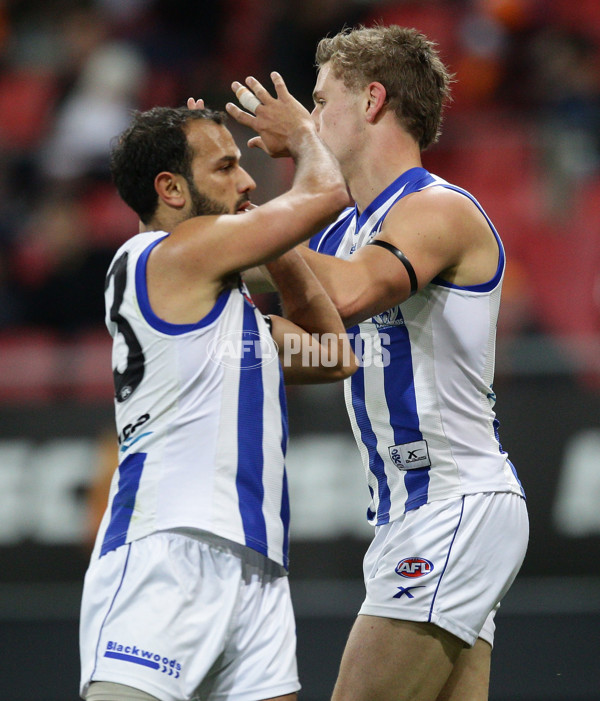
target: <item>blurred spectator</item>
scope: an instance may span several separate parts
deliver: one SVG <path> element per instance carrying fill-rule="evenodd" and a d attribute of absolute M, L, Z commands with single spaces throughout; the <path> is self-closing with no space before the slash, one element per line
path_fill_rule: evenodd
<path fill-rule="evenodd" d="M 539 110 L 540 134 L 544 157 L 544 170 L 547 174 L 548 194 L 547 206 L 555 217 L 569 212 L 573 194 L 581 184 L 600 170 L 600 65 L 598 47 L 590 38 L 578 33 L 567 32 L 557 28 L 545 28 L 534 37 L 531 44 L 531 96 Z"/>
<path fill-rule="evenodd" d="M 111 24 L 113 37 L 131 43 L 143 57 L 149 74 L 142 95 L 142 110 L 158 104 L 183 104 L 190 95 L 200 95 L 211 105 L 217 95 L 223 95 L 228 86 L 222 85 L 220 67 L 225 59 L 226 50 L 244 52 L 243 44 L 232 46 L 224 44 L 224 34 L 239 13 L 238 6 L 244 5 L 243 0 L 232 3 L 228 0 L 213 2 L 206 0 L 179 0 L 175 3 L 170 0 L 95 0 L 96 5 Z M 254 15 L 261 15 L 260 9 L 269 4 L 261 2 L 253 2 L 255 9 Z M 248 64 L 252 65 L 252 52 L 246 56 Z M 246 27 L 246 31 L 252 34 L 252 27 Z"/>
<path fill-rule="evenodd" d="M 508 32 L 501 22 L 492 14 L 486 11 L 487 7 L 480 7 L 479 10 L 465 13 L 458 26 L 458 38 L 460 42 L 460 54 L 456 64 L 457 81 L 453 89 L 454 98 L 459 107 L 471 106 L 480 107 L 496 97 L 504 69 L 504 62 L 508 48 Z"/>
<path fill-rule="evenodd" d="M 52 194 L 42 200 L 27 222 L 22 231 L 22 239 L 15 254 L 14 267 L 19 279 L 24 305 L 24 321 L 29 324 L 54 330 L 69 334 L 83 330 L 101 326 L 104 319 L 103 292 L 105 275 L 114 252 L 112 248 L 96 248 L 91 245 L 86 214 L 78 196 L 74 194 L 60 195 Z"/>
<path fill-rule="evenodd" d="M 350 26 L 364 18 L 364 6 L 360 3 L 347 0 L 306 0 L 300 4 L 278 0 L 272 6 L 274 15 L 268 45 L 271 52 L 267 59 L 267 70 L 276 69 L 284 76 L 291 92 L 306 106 L 312 109 L 312 95 L 315 77 L 315 53 L 318 40 L 329 33 L 337 33 L 345 25 Z"/>
<path fill-rule="evenodd" d="M 145 76 L 145 64 L 138 52 L 128 44 L 118 43 L 108 43 L 95 50 L 85 64 L 72 92 L 58 110 L 53 131 L 45 147 L 41 164 L 42 176 L 55 181 L 68 181 L 93 173 L 106 174 L 111 139 L 123 131 L 129 123 L 132 110 L 139 105 L 139 97 Z"/>
<path fill-rule="evenodd" d="M 0 249 L 0 330 L 21 324 L 25 318 L 24 302 L 19 290 L 15 284 L 10 274 L 10 267 L 8 258 L 4 252 Z"/>

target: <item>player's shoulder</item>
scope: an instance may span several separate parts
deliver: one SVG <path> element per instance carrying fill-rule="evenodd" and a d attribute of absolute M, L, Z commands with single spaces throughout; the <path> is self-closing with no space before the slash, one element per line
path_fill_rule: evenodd
<path fill-rule="evenodd" d="M 165 231 L 154 230 L 152 231 L 140 232 L 127 239 L 120 247 L 117 252 L 117 253 L 125 251 L 133 251 L 139 249 L 143 249 L 154 242 L 168 235 Z"/>
<path fill-rule="evenodd" d="M 473 203 L 473 197 L 465 190 L 457 186 L 452 185 L 443 180 L 438 179 L 427 186 L 407 195 L 405 200 L 410 201 L 430 204 L 440 207 L 459 207 L 471 204 Z"/>
<path fill-rule="evenodd" d="M 121 245 L 114 254 L 109 267 L 108 275 L 115 271 L 115 266 L 125 264 L 130 265 L 135 264 L 138 258 L 156 242 L 168 235 L 166 232 L 161 232 L 154 231 L 150 232 L 145 232 L 136 234 L 125 241 Z"/>
<path fill-rule="evenodd" d="M 481 211 L 474 198 L 466 191 L 461 188 L 450 185 L 444 181 L 439 181 L 407 195 L 397 202 L 390 213 L 392 221 L 395 219 L 407 221 L 421 221 L 423 225 L 428 225 L 444 228 L 449 227 L 453 229 L 458 225 L 464 225 L 467 221 L 481 218 Z"/>

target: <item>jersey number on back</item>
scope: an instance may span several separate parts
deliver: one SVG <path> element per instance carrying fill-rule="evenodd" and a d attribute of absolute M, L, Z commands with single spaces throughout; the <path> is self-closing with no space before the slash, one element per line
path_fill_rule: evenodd
<path fill-rule="evenodd" d="M 130 324 L 119 312 L 123 300 L 127 282 L 127 267 L 128 253 L 124 252 L 113 264 L 106 277 L 105 292 L 109 285 L 111 276 L 114 280 L 114 293 L 113 300 L 110 310 L 110 320 L 116 324 L 118 331 L 123 337 L 127 346 L 127 365 L 124 371 L 120 372 L 117 368 L 113 368 L 113 373 L 116 401 L 122 402 L 128 399 L 143 380 L 145 358 L 142 348 Z"/>

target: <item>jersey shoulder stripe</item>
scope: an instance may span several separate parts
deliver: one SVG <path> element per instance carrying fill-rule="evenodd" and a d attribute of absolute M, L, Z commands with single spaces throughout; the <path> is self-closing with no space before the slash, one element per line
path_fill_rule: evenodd
<path fill-rule="evenodd" d="M 346 232 L 348 225 L 352 220 L 356 213 L 356 207 L 351 207 L 344 210 L 335 222 L 313 237 L 309 241 L 309 247 L 317 252 L 334 254 L 338 247 Z"/>
<path fill-rule="evenodd" d="M 140 310 L 147 323 L 157 331 L 170 335 L 184 334 L 207 326 L 217 319 L 227 303 L 231 289 L 226 289 L 221 292 L 211 310 L 200 321 L 190 324 L 177 324 L 165 321 L 157 316 L 152 309 L 149 300 L 146 271 L 148 258 L 155 246 L 168 236 L 168 234 L 160 237 L 148 245 L 140 255 L 136 264 L 135 281 L 137 296 Z"/>

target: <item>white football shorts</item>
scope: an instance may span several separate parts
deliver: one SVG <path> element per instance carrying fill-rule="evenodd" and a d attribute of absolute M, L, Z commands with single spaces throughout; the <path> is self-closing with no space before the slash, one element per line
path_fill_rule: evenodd
<path fill-rule="evenodd" d="M 448 631 L 472 646 L 479 637 L 493 645 L 495 612 L 519 571 L 525 555 L 529 534 L 528 518 L 525 499 L 513 493 L 482 493 L 429 503 L 404 514 L 402 518 L 376 528 L 375 536 L 364 558 L 366 597 L 359 614 L 422 622 L 431 622 Z"/>
<path fill-rule="evenodd" d="M 172 531 L 156 533 L 120 547 L 91 562 L 84 583 L 80 624 L 81 682 L 80 692 L 83 698 L 91 681 L 107 681 L 135 687 L 164 701 L 183 701 L 191 698 L 214 701 L 255 701 L 296 692 L 299 688 L 296 658 L 296 632 L 288 581 L 283 568 L 254 551 L 208 534 Z"/>

